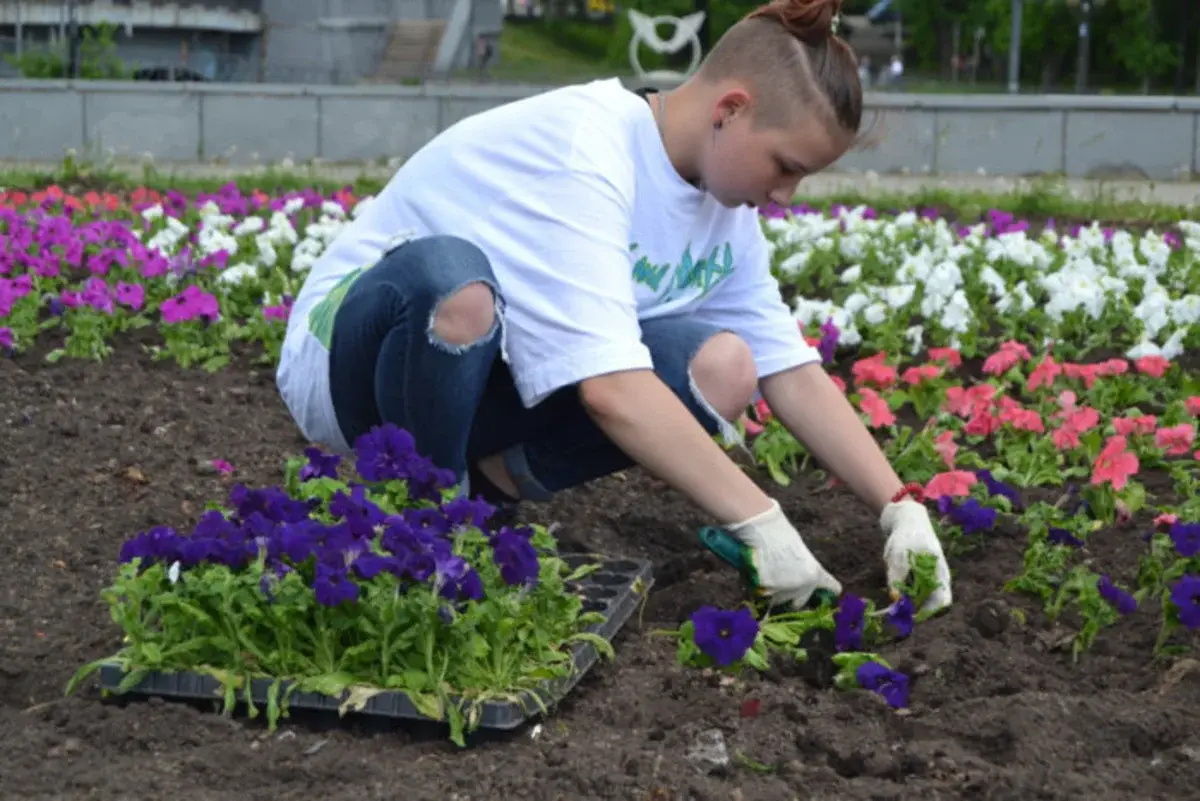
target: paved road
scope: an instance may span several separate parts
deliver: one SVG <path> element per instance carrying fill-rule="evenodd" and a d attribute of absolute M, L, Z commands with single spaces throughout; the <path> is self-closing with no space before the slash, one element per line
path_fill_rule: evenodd
<path fill-rule="evenodd" d="M 862 193 L 907 194 L 929 189 L 942 189 L 950 191 L 974 191 L 998 194 L 1035 190 L 1039 183 L 1034 179 L 966 174 L 937 176 L 889 175 L 832 171 L 806 179 L 801 188 L 804 196 L 817 197 L 854 191 Z M 1177 206 L 1196 206 L 1200 215 L 1200 182 L 1069 179 L 1056 184 L 1064 191 L 1079 199 L 1103 198 L 1112 201 L 1138 201 Z M 363 176 L 384 180 L 393 173 L 397 165 L 366 164 L 322 164 L 317 166 L 299 165 L 283 170 L 276 164 L 275 170 L 292 172 L 300 176 L 350 182 Z M 187 164 L 155 165 L 161 174 L 193 178 L 230 178 L 264 171 L 266 167 L 250 167 L 194 163 Z M 0 182 L 9 170 L 57 172 L 60 165 L 49 163 L 40 164 L 0 160 Z M 117 163 L 111 169 L 139 177 L 144 169 L 140 163 Z"/>

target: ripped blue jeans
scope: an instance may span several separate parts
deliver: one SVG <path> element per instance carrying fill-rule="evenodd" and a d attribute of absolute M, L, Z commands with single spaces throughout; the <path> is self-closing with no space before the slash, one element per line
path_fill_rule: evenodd
<path fill-rule="evenodd" d="M 499 452 L 524 500 L 545 501 L 554 493 L 633 466 L 633 461 L 601 431 L 582 406 L 576 386 L 560 389 L 530 410 L 523 406 L 507 365 L 500 356 L 501 310 L 491 330 L 479 341 L 459 346 L 439 341 L 432 328 L 439 302 L 470 283 L 482 282 L 499 295 L 490 262 L 478 247 L 458 237 L 431 236 L 406 242 L 387 254 L 352 284 L 335 316 L 330 349 L 330 377 L 332 400 L 338 423 L 349 444 L 374 427 L 388 421 L 412 433 L 417 451 L 464 481 L 468 466 Z M 696 352 L 721 329 L 684 317 L 645 320 L 640 327 L 658 376 L 671 388 L 708 432 L 714 436 L 723 426 L 693 385 L 689 367 Z"/>

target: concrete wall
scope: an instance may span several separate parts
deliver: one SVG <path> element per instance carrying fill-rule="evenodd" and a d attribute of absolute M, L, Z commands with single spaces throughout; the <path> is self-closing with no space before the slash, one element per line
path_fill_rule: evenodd
<path fill-rule="evenodd" d="M 262 81 L 278 83 L 315 83 L 350 84 L 373 76 L 386 45 L 389 27 L 393 22 L 434 19 L 450 19 L 455 0 L 262 0 L 262 12 L 268 26 L 262 45 L 264 52 Z M 502 24 L 502 10 L 498 0 L 476 0 L 473 5 L 469 28 L 468 42 L 480 34 L 498 33 Z M 456 58 L 455 66 L 461 68 L 469 65 L 470 47 Z"/>
<path fill-rule="evenodd" d="M 157 162 L 225 161 L 240 164 L 320 159 L 331 163 L 406 158 L 454 121 L 540 91 L 545 87 L 452 84 L 417 87 L 351 87 L 250 84 L 181 84 L 114 82 L 38 82 L 0 81 L 0 160 L 56 161 L 69 149 L 88 154 L 138 158 L 149 152 Z M 881 173 L 1027 175 L 1062 173 L 1075 177 L 1173 179 L 1200 173 L 1200 98 L 1121 98 L 1054 96 L 873 95 L 868 98 L 868 118 L 876 111 L 883 115 L 874 125 L 875 146 L 848 154 L 834 169 L 873 170 Z"/>

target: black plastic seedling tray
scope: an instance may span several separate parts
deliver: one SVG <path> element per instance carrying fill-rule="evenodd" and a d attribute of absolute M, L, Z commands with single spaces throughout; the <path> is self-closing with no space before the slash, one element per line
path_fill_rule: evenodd
<path fill-rule="evenodd" d="M 644 560 L 605 557 L 591 554 L 566 554 L 561 556 L 573 569 L 586 564 L 600 564 L 600 569 L 588 575 L 572 588 L 584 596 L 584 612 L 601 612 L 606 619 L 587 628 L 609 642 L 631 617 L 653 581 L 651 563 Z M 540 712 L 542 704 L 548 709 L 569 694 L 581 678 L 598 661 L 598 654 L 591 643 L 578 643 L 572 651 L 576 670 L 562 679 L 544 681 L 533 691 L 524 693 L 515 701 L 488 703 L 481 708 L 479 726 L 484 729 L 512 730 Z M 210 701 L 224 696 L 220 683 L 211 676 L 186 672 L 151 672 L 131 688 L 121 692 L 119 685 L 126 675 L 117 664 L 105 664 L 100 671 L 101 689 L 126 696 L 158 697 L 175 700 Z M 373 696 L 354 713 L 370 717 L 429 722 L 433 719 L 419 712 L 404 693 L 386 691 Z M 287 697 L 287 708 L 323 712 L 337 712 L 348 695 L 332 696 L 306 692 L 296 692 Z M 259 707 L 266 706 L 271 679 L 253 679 L 250 688 L 251 701 Z M 244 701 L 244 691 L 238 690 L 238 699 Z"/>

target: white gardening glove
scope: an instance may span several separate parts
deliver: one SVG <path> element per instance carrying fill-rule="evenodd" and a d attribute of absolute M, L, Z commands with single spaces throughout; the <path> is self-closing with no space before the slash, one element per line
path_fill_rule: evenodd
<path fill-rule="evenodd" d="M 951 574 L 939 540 L 933 528 L 930 517 L 924 505 L 911 499 L 905 499 L 898 502 L 889 503 L 884 509 L 880 518 L 881 527 L 887 538 L 884 550 L 884 558 L 887 568 L 887 581 L 890 590 L 906 579 L 910 571 L 909 552 L 933 554 L 937 559 L 936 577 L 940 585 L 927 600 L 922 611 L 935 611 L 950 605 L 952 601 Z"/>
<path fill-rule="evenodd" d="M 801 610 L 819 588 L 829 590 L 836 596 L 842 593 L 842 586 L 815 558 L 784 514 L 778 502 L 772 499 L 771 510 L 725 529 L 745 546 L 744 557 L 750 580 L 759 596 L 769 599 L 772 606 L 789 604 Z"/>

